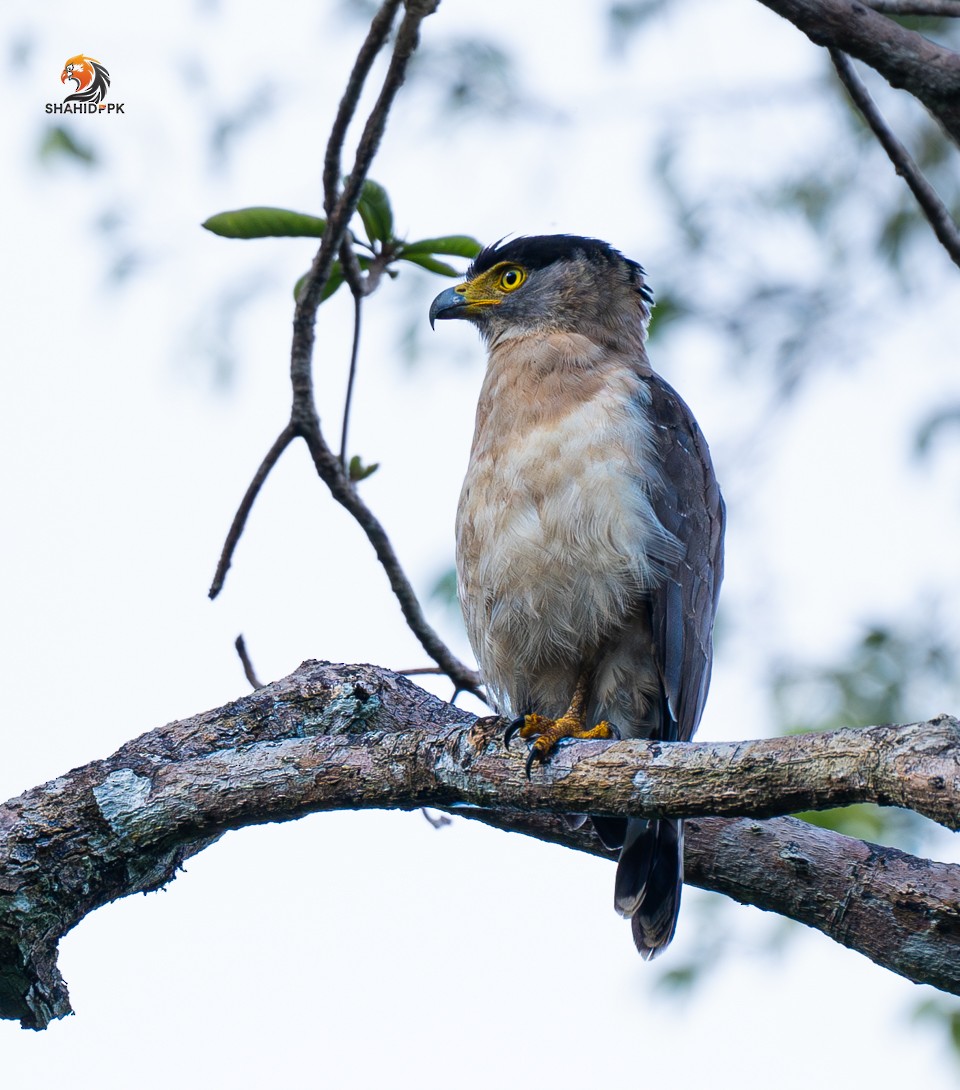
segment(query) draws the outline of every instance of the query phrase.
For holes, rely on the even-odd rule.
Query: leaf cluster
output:
[[[451,256],[472,259],[479,253],[482,244],[468,235],[451,235],[408,241],[396,237],[394,231],[395,221],[389,196],[384,186],[368,178],[364,183],[357,210],[365,238],[349,231],[350,244],[364,251],[355,255],[360,268],[365,273],[377,266],[393,278],[398,274],[392,265],[403,260],[445,277],[459,277],[460,272],[441,258]],[[327,225],[325,218],[282,208],[258,206],[217,213],[203,222],[202,227],[224,238],[245,239],[272,237],[299,237],[322,238]],[[330,298],[344,282],[345,274],[341,261],[335,260],[320,302]],[[305,279],[306,273],[295,283],[294,294],[296,298]]]

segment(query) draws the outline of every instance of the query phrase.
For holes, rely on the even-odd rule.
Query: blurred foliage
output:
[[[68,129],[61,125],[53,125],[46,128],[42,134],[38,147],[38,158],[45,165],[53,165],[65,162],[76,163],[88,168],[98,165],[98,155],[93,147],[81,141]]]
[[[960,1005],[957,1001],[942,997],[938,997],[923,1001],[916,1005],[913,1013],[914,1021],[921,1023],[931,1023],[941,1030],[952,1048],[955,1059],[960,1063]]]
[[[429,592],[430,599],[443,605],[459,616],[460,611],[458,598],[457,573],[454,565],[450,565],[437,576]]]
[[[914,452],[918,457],[922,458],[930,455],[935,442],[942,440],[946,432],[952,431],[955,435],[960,434],[960,404],[953,404],[936,410],[927,415],[921,422],[916,432]]]
[[[348,466],[348,474],[350,481],[356,483],[369,477],[375,473],[379,467],[379,463],[364,464],[359,455],[355,455],[350,458]]]
[[[789,663],[776,665],[771,669],[770,684],[777,733],[796,733],[921,720],[960,703],[960,654],[939,623],[933,608],[918,622],[903,621],[869,626],[839,662],[820,665]],[[827,811],[797,815],[815,824],[847,835],[921,852],[938,827],[915,813],[891,807],[856,805]]]
[[[431,83],[436,91],[442,113],[461,115],[469,113],[505,118],[530,110],[535,102],[523,89],[512,55],[501,45],[491,40],[453,37],[440,44],[424,42],[411,62],[410,79]]]
[[[960,677],[957,670],[958,652],[941,632],[935,610],[918,622],[876,623],[866,628],[857,643],[845,654],[841,665],[816,666],[780,665],[773,670],[770,681],[778,727],[785,733],[907,722],[926,717],[959,698]]]

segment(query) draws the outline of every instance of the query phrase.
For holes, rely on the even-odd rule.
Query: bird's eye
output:
[[[514,266],[509,266],[502,271],[499,278],[499,287],[503,290],[508,292],[513,291],[520,287],[526,278],[526,272],[522,268]]]

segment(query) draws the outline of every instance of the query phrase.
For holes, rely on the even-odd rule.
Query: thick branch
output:
[[[706,817],[687,820],[685,828],[685,882],[806,924],[885,967],[916,982],[925,982],[957,994],[960,978],[955,959],[960,946],[960,867],[919,859],[893,848],[869,844],[787,817],[765,820]],[[586,826],[574,830],[566,820],[545,814],[487,814],[466,814],[484,823],[610,859],[614,856]]]
[[[953,17],[960,17],[960,0],[867,0],[868,6],[877,11],[888,15],[905,16]]]
[[[759,0],[798,27],[815,43],[847,53],[871,66],[894,86],[909,91],[934,115],[955,143],[960,145],[960,55],[934,42],[855,0]]]
[[[598,852],[597,843],[560,827],[545,811],[644,814],[768,814],[868,800],[912,806],[955,828],[958,818],[960,724],[946,716],[929,723],[735,744],[584,743],[563,748],[531,783],[524,778],[522,753],[503,751],[499,719],[477,720],[386,670],[310,663],[235,703],[143,735],[104,761],[94,762],[13,800],[0,810],[0,1014],[39,1028],[70,1010],[65,986],[56,969],[56,944],[86,913],[123,895],[157,888],[172,879],[179,865],[230,828],[339,808],[473,805],[481,820]],[[798,824],[796,833],[768,832],[765,822],[693,823],[688,860],[689,880],[808,922],[903,974],[960,994],[960,933],[956,906],[960,868],[917,860]]]

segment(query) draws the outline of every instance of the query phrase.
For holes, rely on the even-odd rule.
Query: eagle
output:
[[[683,398],[650,366],[645,345],[653,298],[640,265],[599,239],[564,234],[513,238],[482,249],[461,283],[437,295],[430,308],[430,321],[466,319],[478,328],[488,353],[469,461],[456,516],[458,591],[469,639],[497,711],[513,720],[504,741],[518,735],[530,744],[527,774],[565,739],[622,737],[666,741],[690,741],[700,722],[711,676],[713,629],[722,574],[725,509],[706,441]],[[675,931],[683,879],[683,828],[681,820],[597,817],[590,818],[604,845],[620,851],[613,898],[618,912],[630,920],[635,944],[645,959],[666,949]]]

